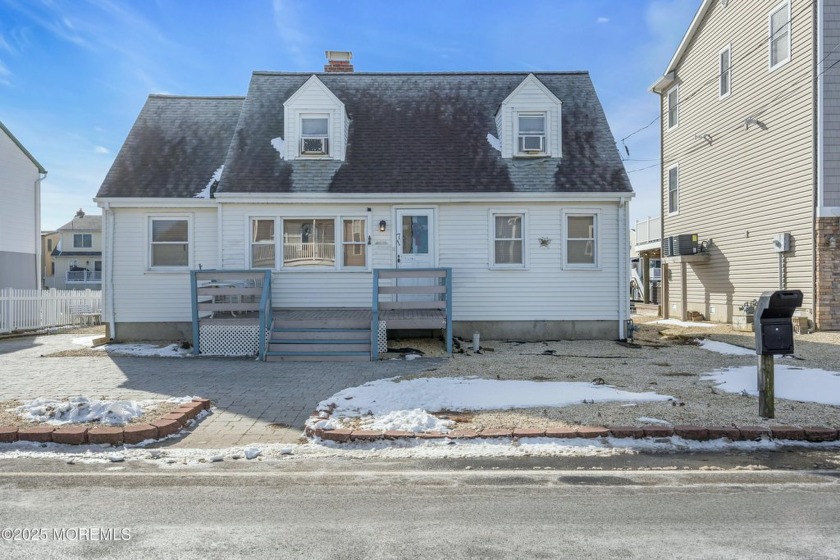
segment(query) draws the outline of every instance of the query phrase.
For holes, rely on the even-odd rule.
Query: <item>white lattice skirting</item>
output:
[[[259,325],[238,325],[234,326],[216,325],[201,325],[200,330],[200,339],[199,350],[201,354],[213,356],[250,356],[257,355],[259,348]]]
[[[387,343],[387,330],[385,321],[379,321],[378,326],[378,334],[377,338],[378,342],[378,353],[387,353],[388,348]]]

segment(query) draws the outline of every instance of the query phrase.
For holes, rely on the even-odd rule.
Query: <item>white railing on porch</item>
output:
[[[327,262],[331,264],[335,262],[335,243],[284,243],[283,248],[283,258],[285,264],[295,263],[309,261],[315,261],[321,263]]]
[[[84,270],[80,271],[66,271],[66,283],[101,283],[102,279],[102,275],[101,271],[91,271]]]
[[[644,245],[661,241],[661,217],[650,218],[650,217],[644,220],[637,220],[635,229],[636,233],[636,245]]]
[[[96,290],[34,290],[0,289],[0,333],[22,330],[35,330],[48,327],[66,326],[78,323],[82,316],[89,317],[101,314],[102,302],[101,292]]]

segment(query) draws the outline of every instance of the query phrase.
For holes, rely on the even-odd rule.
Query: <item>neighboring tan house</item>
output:
[[[80,209],[72,220],[57,230],[60,237],[51,253],[54,267],[51,267],[52,282],[46,286],[49,288],[77,290],[89,289],[100,290],[102,283],[102,215],[88,216]]]
[[[0,206],[0,289],[10,288],[23,289],[39,289],[41,284],[40,277],[40,193],[41,183],[47,172],[0,121]]]
[[[57,247],[58,243],[61,238],[61,234],[57,231],[41,231],[41,268],[42,288],[49,288],[54,286],[55,265],[55,261],[52,255],[53,250]]]
[[[840,329],[840,77],[840,0],[704,0],[671,62],[651,90],[661,96],[663,249],[666,283],[663,314],[683,319],[697,311],[712,321],[730,322],[743,303],[758,298],[763,291],[798,288],[805,295],[800,313],[821,329]],[[700,252],[692,255],[695,235]],[[669,248],[669,238],[683,235],[675,241]]]
[[[288,308],[371,309],[374,269],[451,267],[452,318],[456,334],[471,337],[476,330],[484,337],[624,339],[629,310],[628,203],[633,193],[588,72],[434,73],[352,73],[352,66],[329,65],[322,74],[254,72],[246,98],[150,96],[95,198],[104,211],[106,320],[111,338],[191,338],[190,270],[270,270],[275,321]]]

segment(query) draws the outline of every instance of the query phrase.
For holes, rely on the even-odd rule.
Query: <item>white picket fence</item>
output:
[[[102,292],[91,290],[34,290],[0,289],[0,333],[22,330],[34,330],[50,327],[99,322],[102,309]]]

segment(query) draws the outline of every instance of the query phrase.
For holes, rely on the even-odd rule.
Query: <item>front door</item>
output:
[[[396,209],[396,258],[397,268],[431,268],[435,266],[434,209]],[[398,286],[413,286],[432,285],[436,279],[426,278],[408,278],[398,280]],[[434,299],[434,295],[411,295],[401,294],[398,299],[402,301],[424,301]]]
[[[397,260],[397,268],[430,268],[435,266],[434,244],[434,209],[397,209],[396,215],[397,219],[396,232]]]

